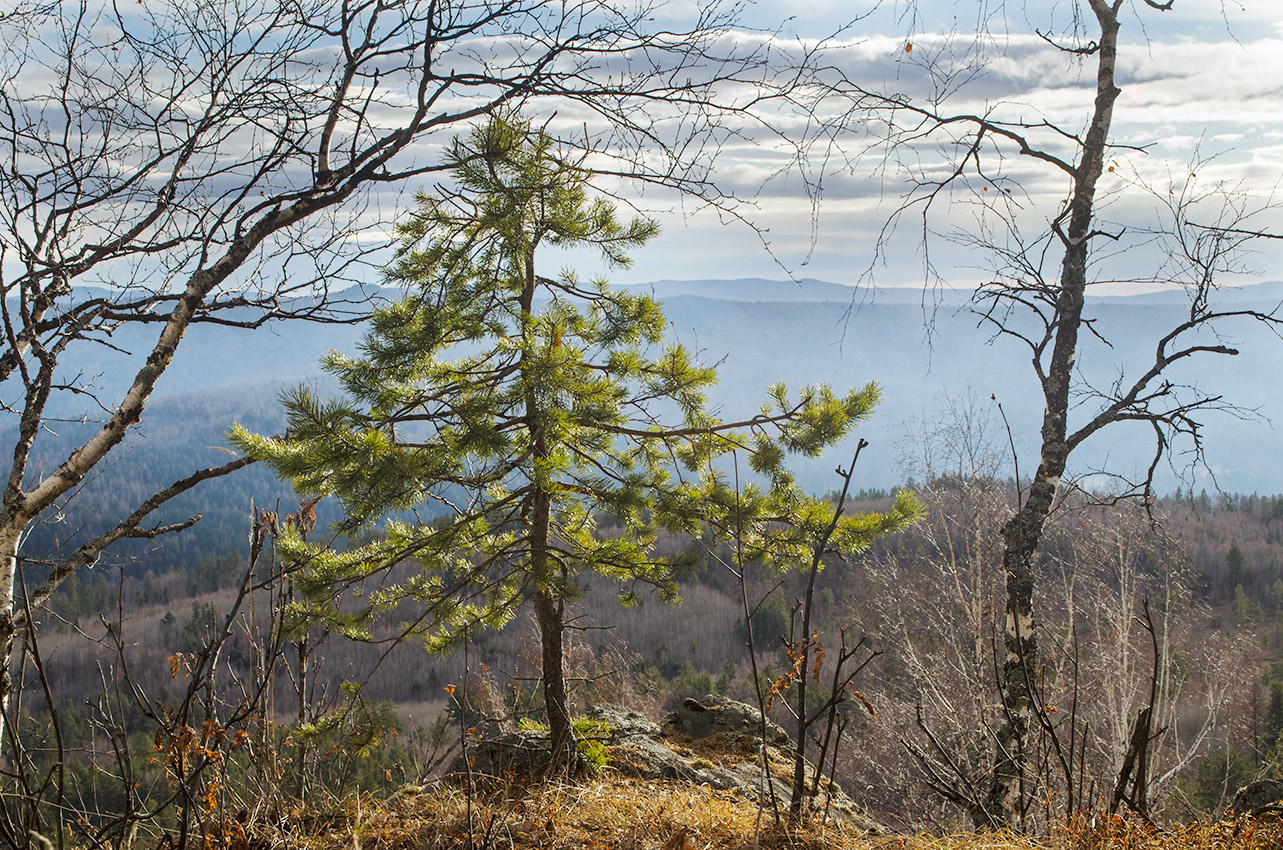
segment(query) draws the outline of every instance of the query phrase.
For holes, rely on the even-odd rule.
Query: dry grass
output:
[[[407,789],[388,800],[355,799],[324,828],[307,833],[261,835],[251,846],[308,850],[437,850],[441,848],[471,848],[475,850],[714,850],[855,848],[859,850],[1276,850],[1283,847],[1283,828],[1278,821],[1225,821],[1198,824],[1171,831],[1153,831],[1136,822],[1070,823],[1045,840],[998,834],[868,837],[836,825],[814,826],[791,832],[776,826],[768,811],[759,819],[758,807],[736,794],[669,782],[623,780],[615,776],[578,783],[552,783],[494,791],[473,801],[471,840],[466,796],[458,786],[436,785],[428,789]]]

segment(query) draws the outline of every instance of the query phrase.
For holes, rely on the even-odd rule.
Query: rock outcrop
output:
[[[588,710],[594,738],[605,746],[609,769],[634,778],[675,781],[738,793],[769,806],[773,798],[782,810],[788,807],[793,766],[791,737],[777,724],[766,720],[765,749],[762,745],[762,716],[755,707],[711,693],[698,699],[687,699],[659,725],[637,713],[616,707],[598,706]],[[531,776],[546,772],[551,761],[547,732],[519,731],[489,723],[467,747],[472,774],[502,777]],[[871,834],[882,834],[886,831],[864,813],[837,784],[821,778],[816,795],[807,801],[811,815],[832,817]],[[814,767],[806,764],[807,788],[813,781]],[[452,773],[464,773],[465,763],[457,760]]]
[[[521,730],[512,724],[489,719],[466,740],[466,746],[455,759],[446,775],[461,776],[470,771],[472,775],[502,778],[524,778],[547,774],[552,762],[550,742],[548,732]]]
[[[1258,815],[1270,812],[1283,812],[1283,780],[1258,780],[1238,789],[1233,800],[1232,809],[1235,814],[1253,814]]]

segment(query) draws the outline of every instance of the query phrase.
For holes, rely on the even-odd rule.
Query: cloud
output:
[[[850,283],[873,265],[884,282],[904,283],[922,279],[921,222],[907,217],[883,254],[875,250],[884,225],[910,188],[909,174],[925,179],[942,176],[952,137],[941,135],[939,150],[926,145],[911,153],[880,146],[879,125],[854,123],[842,133],[823,168],[796,169],[797,148],[814,136],[817,118],[835,120],[845,105],[831,101],[814,116],[772,102],[754,118],[707,130],[717,149],[710,176],[721,191],[745,201],[738,211],[759,230],[673,192],[605,178],[601,188],[654,214],[665,228],[662,237],[637,255],[635,267],[615,279],[637,281],[676,277],[781,276],[783,269]],[[1144,151],[1116,150],[1111,160],[1118,168],[1102,182],[1101,201],[1106,217],[1120,226],[1150,227],[1157,221],[1153,198],[1122,177],[1125,173],[1160,187],[1178,178],[1197,155],[1220,154],[1199,177],[1241,185],[1264,198],[1283,174],[1283,33],[1277,13],[1230,10],[1229,29],[1216,4],[1181,4],[1169,15],[1145,14],[1125,20],[1119,70],[1122,93],[1115,111],[1114,140]],[[871,88],[942,100],[944,110],[982,114],[1031,125],[1021,130],[1036,145],[1072,161],[1076,146],[1056,129],[1038,126],[1045,121],[1073,134],[1084,132],[1095,93],[1092,59],[1067,55],[1033,33],[993,26],[981,38],[961,31],[904,32],[905,20],[891,17],[861,23],[822,44],[824,61],[849,79]],[[1026,234],[1041,233],[1063,204],[1066,176],[1027,157],[985,149],[985,171],[1009,187],[1019,225]],[[752,46],[784,52],[817,45],[841,24],[849,6],[831,0],[817,0],[779,31],[787,37],[771,42],[767,33],[782,26],[760,8],[755,30],[726,34],[721,42],[727,50]],[[975,195],[960,190],[940,199],[933,227],[939,233],[987,225],[978,204],[986,199],[977,185]],[[985,259],[976,249],[936,238],[931,259],[957,279],[982,279]],[[570,134],[599,126],[599,119],[587,105],[557,104],[553,128]],[[1138,251],[1134,262],[1123,252],[1111,259],[1111,277],[1144,276],[1155,262]],[[660,23],[674,25],[690,4],[672,3],[659,7]],[[758,93],[749,85],[723,86],[721,96],[741,101]],[[918,20],[950,23],[944,5],[923,2],[920,7],[936,14]],[[659,129],[680,134],[691,126],[660,120]],[[664,119],[664,105],[655,103],[652,116]]]
[[[1154,225],[1154,198],[1121,180],[1124,167],[1158,187],[1189,173],[1189,163],[1200,156],[1220,155],[1198,171],[1203,179],[1237,186],[1262,203],[1279,181],[1283,163],[1278,126],[1283,125],[1283,44],[1276,25],[1262,26],[1261,17],[1232,19],[1233,36],[1227,34],[1224,19],[1201,12],[1123,31],[1130,39],[1120,50],[1121,96],[1115,111],[1114,138],[1118,143],[1143,147],[1145,152],[1116,150],[1119,174],[1102,183],[1102,204],[1109,219]],[[954,113],[970,112],[1033,125],[1046,120],[1073,134],[1084,132],[1094,96],[1094,66],[1059,51],[1034,35],[1008,37],[994,55],[981,61],[975,40],[958,34],[920,33],[912,37],[913,50],[905,54],[906,37],[879,32],[834,47],[828,55],[849,79],[922,98],[947,93],[944,109]],[[895,168],[867,161],[852,171],[840,169],[826,177],[816,230],[807,210],[768,206],[758,211],[773,231],[790,234],[773,240],[781,255],[810,253],[811,262],[868,261],[873,249],[867,241],[846,239],[846,233],[872,233],[908,184],[888,176]],[[1009,153],[1006,160],[988,166],[1019,186],[1020,220],[1034,227],[1056,213],[1064,196],[1065,179],[1042,165]],[[1055,130],[1032,126],[1022,129],[1033,142],[1072,161],[1076,147]],[[940,173],[944,164],[924,144],[911,164],[923,178]],[[1118,276],[1145,276],[1157,261],[1151,257],[1132,263],[1123,253],[1114,258]],[[966,224],[970,215],[964,194],[951,197],[952,213],[941,216],[941,227]],[[924,73],[930,63],[967,83],[952,90]],[[958,262],[961,274],[966,254],[951,247],[938,253]],[[735,173],[747,181],[765,172],[748,167]],[[785,195],[793,186],[782,180],[777,190]],[[1209,36],[1201,42],[1187,36],[1192,31]],[[866,201],[865,194],[879,197],[877,204]]]

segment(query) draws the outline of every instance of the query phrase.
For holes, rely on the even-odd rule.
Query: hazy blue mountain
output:
[[[1219,303],[1252,303],[1272,307],[1283,303],[1283,282],[1273,281],[1256,284],[1223,288],[1217,292],[1216,298]],[[1089,296],[1089,300],[1107,303],[1140,305],[1145,304],[1166,304],[1188,306],[1190,298],[1183,289],[1175,288],[1155,292],[1126,296]]]
[[[915,289],[860,291],[820,281],[748,281],[662,281],[646,286],[663,300],[673,336],[697,351],[705,362],[718,364],[722,382],[709,395],[724,417],[741,418],[756,413],[770,385],[781,381],[793,388],[824,381],[841,388],[877,381],[883,389],[883,404],[857,435],[869,441],[854,482],[857,488],[887,488],[903,481],[908,471],[898,463],[919,423],[937,420],[947,397],[972,397],[1009,455],[996,404],[1000,401],[1012,431],[1022,473],[1033,470],[1040,412],[1027,349],[1011,338],[998,338],[953,294],[941,303]],[[191,329],[136,433],[84,495],[106,522],[128,503],[198,467],[223,463],[222,434],[237,419],[265,432],[280,426],[278,395],[283,387],[318,379],[317,361],[327,349],[355,352],[362,326],[283,323],[256,331],[204,325]],[[1230,491],[1272,493],[1283,491],[1283,436],[1264,419],[1283,420],[1277,388],[1283,369],[1283,341],[1259,325],[1246,325],[1216,343],[1238,345],[1241,356],[1193,359],[1171,378],[1178,383],[1197,385],[1251,412],[1246,418],[1219,411],[1201,414],[1208,460],[1219,486]],[[1093,299],[1088,310],[1097,330],[1113,347],[1087,336],[1078,362],[1083,377],[1103,387],[1153,357],[1154,340],[1189,308],[1182,292]],[[170,514],[205,513],[228,539],[242,535],[250,499],[288,502],[288,492],[259,469],[196,493]],[[117,350],[85,343],[76,352],[75,370],[108,400],[120,393],[130,374],[124,367],[148,349],[156,328],[125,328],[110,340]],[[1152,433],[1143,425],[1113,427],[1084,445],[1075,460],[1079,472],[1103,467],[1131,475],[1144,470],[1152,454]],[[82,394],[59,401],[62,415],[85,423],[65,422],[38,439],[41,469],[55,465],[102,413]],[[837,485],[832,469],[849,462],[850,445],[821,458],[798,461],[799,476],[807,488],[821,493]],[[1283,282],[1224,292],[1227,302],[1273,307],[1283,295]],[[1083,422],[1094,409],[1091,397],[1083,396],[1073,416]],[[1159,485],[1166,491],[1182,483],[1164,466]],[[3,422],[0,442],[12,442],[13,415]],[[1176,467],[1187,464],[1189,445],[1177,445]],[[1197,475],[1195,487],[1215,487],[1206,473]],[[37,532],[66,540],[62,527]]]
[[[829,302],[859,306],[867,304],[897,304],[961,306],[971,297],[971,290],[924,290],[919,287],[884,287],[850,286],[806,278],[793,281],[785,281],[748,278],[744,279],[712,279],[688,281],[665,280],[642,284],[624,285],[623,289],[645,291],[662,300],[683,296],[690,296],[741,302]]]
[[[681,296],[695,296],[723,300],[761,302],[850,302],[855,295],[863,295],[869,290],[811,279],[784,281],[750,278],[748,279],[679,281],[665,280],[642,284],[624,285],[621,289],[646,291],[658,298],[665,299]]]
[[[931,307],[958,307],[969,303],[973,292],[965,289],[924,289],[914,286],[850,286],[806,278],[793,281],[747,278],[743,279],[663,280],[649,283],[627,285],[621,288],[646,291],[661,299],[683,296],[694,296],[721,300],[759,302],[833,302],[859,306],[869,304],[909,304]],[[1216,297],[1222,302],[1249,302],[1275,304],[1283,302],[1283,282],[1276,281],[1221,289]],[[1129,295],[1088,295],[1088,302],[1140,305],[1153,304],[1186,305],[1190,302],[1187,293],[1178,287],[1158,291]]]

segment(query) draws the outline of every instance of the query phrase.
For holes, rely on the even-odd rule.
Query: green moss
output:
[[[605,743],[612,731],[611,725],[604,720],[580,716],[572,721],[572,726],[580,759],[579,769],[589,775],[595,775],[610,762]],[[524,732],[548,732],[547,724],[531,718],[522,718],[518,723],[518,728]]]

